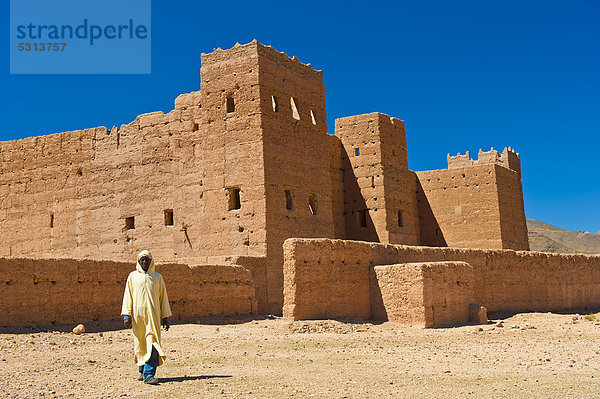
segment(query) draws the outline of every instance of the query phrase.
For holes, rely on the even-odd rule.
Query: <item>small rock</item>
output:
[[[482,332],[483,330],[483,328],[479,327],[478,326],[475,330],[475,332]]]
[[[501,322],[500,322],[496,324],[496,327],[504,327],[503,323]]]
[[[79,335],[85,332],[85,328],[83,324],[79,324],[73,329],[73,333],[77,335]]]

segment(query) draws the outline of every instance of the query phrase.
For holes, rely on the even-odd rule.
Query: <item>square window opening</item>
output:
[[[232,188],[228,188],[228,210],[236,210],[241,208],[240,189],[241,188],[234,187]]]
[[[235,102],[233,97],[227,97],[226,101],[226,105],[227,113],[231,113],[235,112]]]
[[[360,156],[360,150],[359,148],[355,148],[354,151],[354,155],[356,156]]]
[[[135,217],[126,217],[125,222],[125,228],[128,230],[135,229]]]
[[[173,226],[174,224],[174,214],[172,209],[168,209],[164,211],[164,220],[165,226]]]

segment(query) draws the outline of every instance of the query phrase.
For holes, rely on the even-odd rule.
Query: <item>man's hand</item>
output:
[[[168,317],[166,317],[162,319],[162,323],[161,323],[165,331],[168,331],[170,327]]]
[[[127,316],[125,316],[124,319],[124,325],[127,329],[131,329],[132,328],[132,324],[131,317]]]

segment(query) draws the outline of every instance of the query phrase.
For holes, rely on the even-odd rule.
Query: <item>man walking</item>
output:
[[[140,375],[138,379],[148,384],[158,384],[158,379],[155,378],[156,368],[161,365],[166,357],[161,345],[161,337],[160,324],[167,332],[169,328],[168,317],[172,315],[163,278],[155,269],[154,261],[150,252],[145,250],[138,254],[136,270],[130,273],[126,283],[121,313],[124,317],[124,323],[127,328],[132,328],[134,339],[135,360],[139,368]]]

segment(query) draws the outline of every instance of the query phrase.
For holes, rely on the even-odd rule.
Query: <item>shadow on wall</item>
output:
[[[448,245],[445,239],[442,231],[438,223],[422,186],[418,178],[417,179],[417,202],[420,227],[420,245],[436,247],[447,247]]]
[[[380,238],[377,233],[371,214],[373,210],[368,208],[359,184],[359,180],[356,176],[354,169],[350,162],[348,154],[343,146],[341,146],[342,154],[342,167],[344,171],[344,192],[345,204],[344,208],[345,218],[345,239],[375,242],[380,242]],[[372,189],[375,182],[371,181]]]

